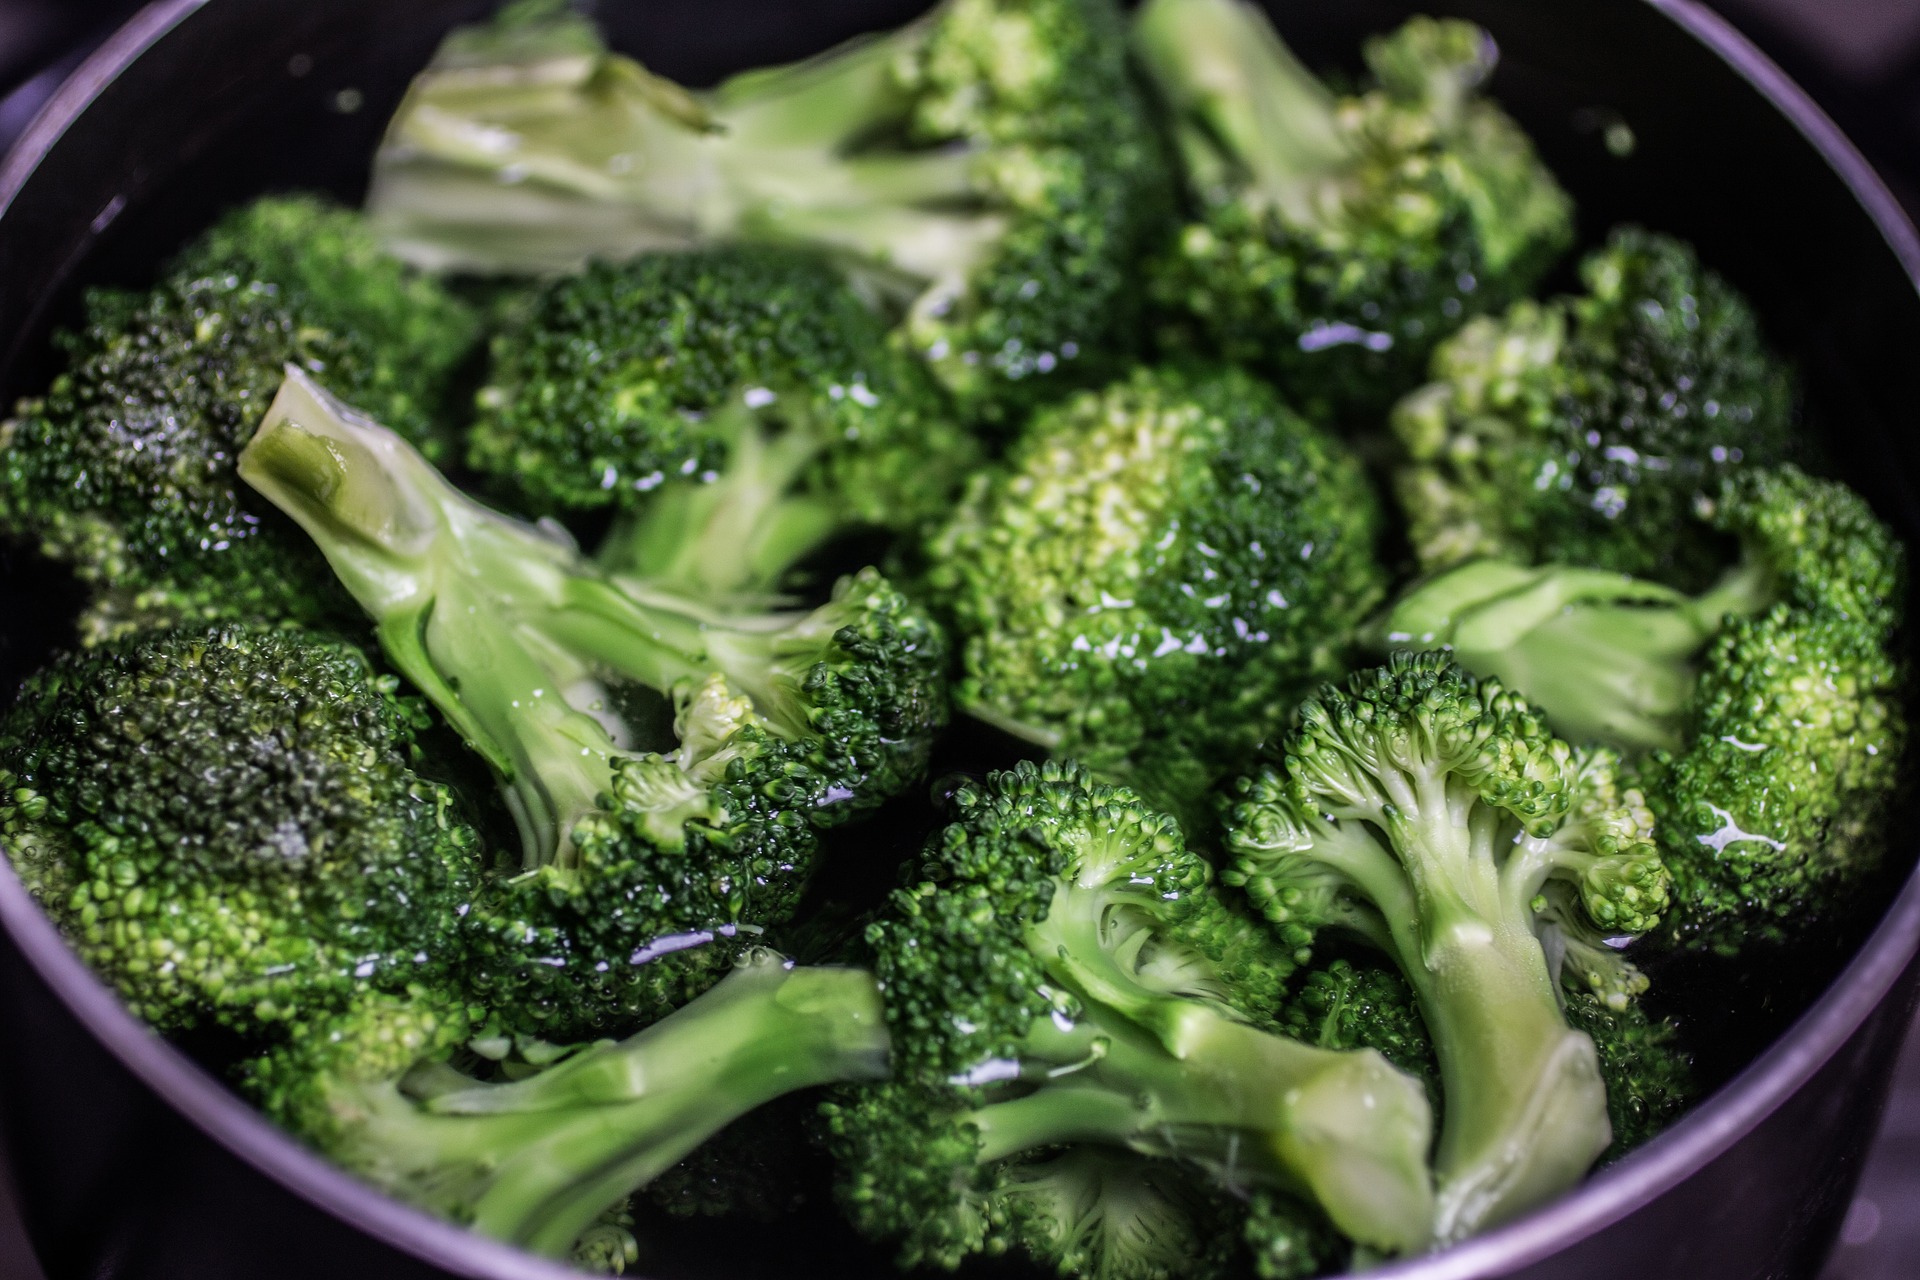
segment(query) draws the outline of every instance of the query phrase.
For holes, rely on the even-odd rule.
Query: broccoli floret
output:
[[[1737,622],[1716,638],[1705,656],[1683,751],[1658,753],[1648,765],[1643,785],[1674,886],[1676,935],[1692,944],[1733,954],[1753,940],[1790,940],[1842,917],[1881,858],[1906,740],[1905,671],[1874,627],[1832,611],[1781,606],[1760,618]]]
[[[1240,1273],[1236,1226],[1247,1210],[1179,1164],[1119,1149],[1081,1145],[1054,1156],[1017,1164],[1008,1169],[999,1193],[1020,1251],[1053,1267],[1061,1276],[1105,1280],[1225,1280]]]
[[[857,969],[793,966],[775,954],[753,953],[706,994],[622,1042],[585,1045],[530,1077],[490,1082],[465,1074],[451,1061],[485,1029],[479,1014],[443,991],[423,988],[365,999],[337,1016],[320,1019],[252,1065],[247,1085],[269,1113],[343,1167],[400,1199],[536,1252],[567,1258],[612,1209],[737,1117],[789,1092],[829,1083],[878,1079],[885,1076],[889,1041],[872,977]]]
[[[1567,997],[1568,1023],[1593,1038],[1607,1085],[1609,1121],[1614,1139],[1605,1156],[1609,1163],[1651,1140],[1697,1100],[1701,1092],[1690,1052],[1683,1045],[1675,1022],[1651,1017],[1639,1002],[1616,1009],[1588,996],[1575,993]]]
[[[650,254],[620,266],[597,265],[551,284],[494,343],[492,372],[470,440],[469,462],[498,481],[523,509],[547,513],[613,508],[626,516],[601,553],[604,567],[703,596],[767,594],[793,562],[840,534],[867,526],[907,530],[944,514],[980,454],[920,365],[888,349],[884,326],[823,261],[789,249],[737,247],[684,254]]]
[[[1328,686],[1303,706],[1280,761],[1241,783],[1228,826],[1230,872],[1288,939],[1339,926],[1388,952],[1414,990],[1439,1063],[1446,1107],[1436,1157],[1438,1242],[1457,1240],[1551,1198],[1576,1183],[1610,1142],[1605,1091],[1592,1041],[1566,1024],[1540,931],[1551,892],[1566,884],[1580,920],[1622,938],[1651,930],[1666,906],[1668,885],[1637,793],[1619,787],[1609,752],[1578,752],[1551,735],[1538,711],[1494,681],[1477,681],[1441,653],[1393,654],[1385,667],[1355,674],[1344,689]]]
[[[381,252],[357,215],[303,198],[265,200],[232,215],[183,254],[161,284],[143,294],[97,288],[87,295],[85,325],[55,338],[67,364],[43,396],[22,401],[0,429],[0,530],[30,540],[93,586],[98,598],[81,622],[82,636],[93,642],[149,624],[287,618],[325,627],[353,618],[352,603],[333,587],[320,557],[282,520],[237,482],[232,463],[280,384],[287,362],[322,371],[342,393],[427,447],[440,438],[432,416],[452,364],[476,330],[467,309]]]
[[[1853,619],[1870,643],[1892,631],[1903,599],[1903,554],[1895,537],[1860,497],[1840,483],[1813,478],[1791,466],[1743,472],[1729,479],[1703,513],[1713,528],[1738,540],[1741,556],[1708,591],[1690,597],[1662,584],[1601,570],[1552,563],[1530,568],[1502,559],[1475,560],[1414,587],[1396,603],[1378,630],[1382,647],[1445,646],[1474,674],[1496,677],[1543,708],[1556,732],[1574,742],[1599,742],[1632,751],[1683,746],[1700,651],[1729,618],[1754,616],[1783,601]]]
[[[1265,385],[1244,372],[1157,369],[1072,399],[1037,416],[1013,448],[1005,467],[981,481],[931,545],[930,587],[955,618],[966,664],[958,701],[973,714],[1134,787],[1199,828],[1211,820],[1201,799],[1218,776],[1242,763],[1313,682],[1341,669],[1356,626],[1384,592],[1387,576],[1374,554],[1379,512],[1361,467],[1341,446],[1289,411]]]
[[[1470,23],[1419,18],[1365,46],[1375,86],[1354,97],[1337,98],[1287,50],[1260,7],[1242,0],[1153,0],[1140,9],[1135,44],[1173,119],[1195,214],[1150,276],[1149,289],[1160,303],[1198,326],[1208,350],[1277,371],[1292,395],[1311,408],[1378,409],[1418,380],[1432,346],[1473,314],[1496,309],[1523,295],[1571,241],[1571,205],[1518,127],[1479,91],[1498,59],[1492,38]]]
[[[1329,1049],[1373,1049],[1400,1070],[1426,1084],[1430,1095],[1438,1102],[1439,1070],[1412,989],[1396,969],[1376,964],[1356,964],[1344,957],[1302,974],[1279,1011],[1277,1025],[1286,1034],[1305,1043]]]
[[[690,92],[607,50],[591,24],[563,12],[521,12],[510,26],[456,33],[409,93],[378,157],[370,208],[402,255],[431,266],[503,271],[573,270],[586,261],[744,241],[805,245],[826,253],[893,318],[901,346],[922,357],[973,414],[1002,418],[1073,378],[1105,377],[1135,344],[1134,260],[1161,232],[1173,195],[1156,135],[1127,66],[1123,21],[1109,0],[950,0],[911,24],[796,64],[741,73],[707,92]]]
[[[585,562],[563,534],[498,515],[455,489],[396,434],[351,413],[296,368],[240,462],[241,475],[310,532],[348,589],[370,614],[387,655],[494,769],[523,838],[523,875],[490,885],[468,917],[484,999],[504,1013],[547,1020],[542,1033],[564,1039],[625,1027],[710,985],[751,933],[785,919],[797,905],[818,850],[818,832],[871,808],[917,779],[946,716],[945,647],[939,630],[871,569],[840,583],[831,602],[805,614],[725,615],[684,597],[617,586]],[[650,698],[671,726],[615,714],[617,691]]]
[[[449,791],[412,771],[417,735],[430,713],[350,646],[296,630],[231,626],[207,632],[179,628],[68,655],[32,678],[0,728],[0,831],[24,878],[90,964],[118,990],[135,1013],[165,1031],[213,1021],[249,1032],[332,1008],[361,990],[442,978],[461,963],[455,925],[479,872],[479,843]]]
[[[1073,1274],[1155,1274],[1166,1259],[1106,1227],[1134,1220],[1143,1183],[1133,1173],[1118,1181],[1130,1202],[1095,1201],[1073,1216],[1097,1231],[1060,1231],[1061,1202],[1096,1195],[1085,1166],[1051,1164],[1090,1146],[1172,1158],[1228,1192],[1264,1187],[1313,1197],[1345,1233],[1391,1252],[1420,1247],[1430,1231],[1432,1202],[1425,1162],[1432,1113],[1420,1085],[1397,1074],[1377,1053],[1316,1049],[1257,1028],[1218,994],[1221,976],[1208,968],[1207,917],[1195,913],[1214,895],[1208,865],[1185,847],[1176,822],[1147,808],[1134,792],[1099,783],[1075,764],[1027,762],[956,793],[956,821],[932,839],[918,875],[866,934],[895,1040],[894,1078],[831,1103],[826,1113],[845,1205],[864,1234],[901,1240],[901,1263],[955,1267],[968,1256],[1018,1248]],[[1183,1199],[1155,1175],[1152,1213],[1171,1215]],[[1036,1183],[1052,1202],[1037,1231],[1032,1216]],[[1160,1224],[1150,1235],[1194,1239],[1198,1228]]]
[[[1786,460],[1795,400],[1789,370],[1768,350],[1748,303],[1678,240],[1625,228],[1581,265],[1587,294],[1543,304],[1520,302],[1501,319],[1479,318],[1435,352],[1432,384],[1409,395],[1394,411],[1393,424],[1408,457],[1396,480],[1416,553],[1428,568],[1442,568],[1477,555],[1503,556],[1525,564],[1545,559],[1650,577],[1691,592],[1707,586],[1722,565],[1723,551],[1711,528],[1693,517],[1731,475]]]

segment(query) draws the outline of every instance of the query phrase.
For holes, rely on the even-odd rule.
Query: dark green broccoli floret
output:
[[[1657,1136],[1700,1097],[1700,1085],[1693,1069],[1692,1055],[1682,1045],[1674,1022],[1651,1018],[1639,1002],[1615,1009],[1591,997],[1573,992],[1567,999],[1568,1023],[1593,1038],[1608,1091],[1608,1112],[1614,1141],[1605,1154],[1609,1163]]]
[[[1884,854],[1886,830],[1905,746],[1904,669],[1872,627],[1838,613],[1782,605],[1763,617],[1735,623],[1714,640],[1704,659],[1683,750],[1655,755],[1645,772],[1644,786],[1674,885],[1676,931],[1684,939],[1732,953],[1753,939],[1790,939],[1841,917]]]
[[[907,530],[944,514],[980,454],[920,365],[888,348],[884,326],[828,266],[810,255],[782,249],[733,248],[674,255],[650,254],[620,266],[598,265],[549,285],[494,342],[492,370],[468,457],[535,513],[611,508],[626,514],[601,555],[605,568],[705,595],[766,593],[792,563],[839,534],[866,526]]]
[[[1892,630],[1903,601],[1903,553],[1896,539],[1860,497],[1838,482],[1814,479],[1791,465],[1769,470],[1746,470],[1729,479],[1702,513],[1715,529],[1736,539],[1742,555],[1709,590],[1691,598],[1667,586],[1613,572],[1552,563],[1530,568],[1502,559],[1474,560],[1414,587],[1396,603],[1378,630],[1382,647],[1445,646],[1470,672],[1495,677],[1544,709],[1556,732],[1575,742],[1600,742],[1627,750],[1681,748],[1694,693],[1698,653],[1729,619],[1757,615],[1782,601],[1852,619],[1869,645]]]
[[[1585,944],[1594,933],[1631,937],[1653,928],[1667,903],[1667,883],[1638,794],[1619,787],[1610,753],[1579,753],[1550,734],[1540,714],[1494,681],[1477,682],[1442,653],[1393,654],[1387,666],[1354,675],[1344,690],[1329,686],[1303,706],[1281,761],[1243,782],[1229,820],[1230,880],[1241,882],[1291,946],[1330,926],[1346,929],[1391,955],[1413,988],[1439,1063],[1446,1107],[1436,1157],[1438,1242],[1451,1242],[1538,1204],[1574,1185],[1610,1142],[1605,1091],[1592,1041],[1566,1025],[1541,930]]]
[[[233,628],[205,632],[181,629],[113,643],[63,658],[30,680],[0,729],[0,831],[26,882],[94,968],[149,1022],[168,1031],[212,1020],[245,1030],[319,1013],[361,990],[441,977],[459,965],[456,922],[474,890],[480,851],[450,792],[412,772],[415,736],[430,714],[418,700],[396,696],[393,677],[376,676],[356,649],[300,631]]]
[[[1434,354],[1432,384],[1410,395],[1394,412],[1394,426],[1409,456],[1397,479],[1415,550],[1424,566],[1440,569],[1477,555],[1498,555],[1526,564],[1548,560],[1651,577],[1685,590],[1700,590],[1718,573],[1725,555],[1711,528],[1694,517],[1730,475],[1785,460],[1795,401],[1788,370],[1769,350],[1746,301],[1679,241],[1626,228],[1582,264],[1587,294],[1543,304],[1522,301],[1501,319],[1478,319]]]
[[[1413,990],[1396,969],[1376,964],[1357,964],[1345,959],[1338,959],[1302,975],[1278,1013],[1279,1028],[1302,1042],[1330,1049],[1373,1049],[1402,1071],[1424,1082],[1437,1101],[1439,1072]]]
[[[1259,1029],[1220,995],[1223,976],[1208,965],[1209,937],[1221,929],[1208,865],[1185,847],[1178,826],[1125,789],[1101,784],[1072,763],[1023,764],[956,793],[956,821],[931,841],[917,878],[866,934],[895,1042],[893,1079],[849,1094],[827,1108],[831,1144],[843,1170],[841,1197],[863,1233],[900,1240],[902,1264],[953,1267],[969,1256],[1017,1248],[1073,1275],[1159,1275],[1168,1262],[1127,1227],[1143,1212],[1158,1222],[1143,1239],[1201,1239],[1176,1173],[1201,1173],[1219,1189],[1269,1188],[1312,1197],[1347,1234],[1390,1252],[1419,1248],[1429,1236],[1432,1205],[1425,1162],[1431,1111],[1419,1084],[1399,1075],[1377,1053],[1320,1050]],[[1177,1169],[1157,1174],[1080,1155],[1090,1147],[1177,1158]],[[1126,1200],[1106,1200],[1097,1187],[1109,1179]],[[1061,1230],[1063,1218],[1093,1224],[1086,1230]]]
[[[403,104],[378,159],[370,207],[402,255],[431,266],[515,271],[575,269],[585,261],[743,241],[805,245],[826,253],[897,322],[895,332],[974,413],[1003,417],[1061,382],[1108,375],[1135,342],[1134,259],[1159,235],[1172,199],[1164,160],[1126,61],[1123,21],[1109,0],[948,0],[918,21],[796,64],[741,73],[709,91],[690,92],[607,50],[590,24],[551,4],[488,30],[456,32]]]
[[[1475,313],[1493,310],[1524,294],[1571,240],[1571,205],[1517,126],[1479,91],[1498,59],[1491,37],[1470,23],[1419,18],[1365,46],[1375,86],[1354,97],[1338,98],[1295,59],[1258,5],[1239,0],[1154,0],[1140,9],[1135,44],[1169,111],[1184,159],[1194,216],[1155,270],[1148,287],[1162,304],[1200,328],[1206,349],[1277,371],[1299,403],[1377,409],[1417,382],[1433,345]]]
[[[676,1004],[711,982],[750,935],[793,912],[818,850],[818,832],[872,807],[918,778],[946,714],[945,647],[938,629],[871,569],[842,582],[830,602],[808,613],[721,615],[688,598],[617,586],[584,561],[562,534],[496,514],[455,489],[397,435],[346,410],[296,370],[240,461],[240,474],[311,533],[352,595],[368,610],[387,655],[495,770],[524,840],[523,876],[490,885],[468,918],[481,994],[505,1016],[548,1020],[543,1033],[562,1039],[617,1028]],[[622,692],[628,702],[651,700],[664,724],[616,714]]]
[[[872,977],[857,969],[794,967],[776,954],[753,953],[707,993],[624,1041],[582,1046],[536,1074],[510,1082],[475,1079],[449,1060],[485,1043],[478,1013],[442,991],[426,988],[370,997],[332,1018],[320,1018],[251,1066],[247,1086],[271,1114],[343,1167],[401,1199],[503,1240],[560,1258],[575,1254],[585,1234],[602,1254],[627,1255],[607,1215],[708,1137],[750,1110],[792,1091],[829,1083],[878,1079],[885,1075],[889,1040]]]
[[[144,294],[102,289],[89,292],[83,329],[56,337],[67,366],[43,396],[22,401],[0,431],[0,530],[32,540],[49,556],[71,566],[98,594],[80,629],[89,641],[172,620],[288,618],[325,626],[353,617],[351,603],[331,584],[322,560],[286,522],[237,482],[232,463],[292,364],[321,372],[345,395],[425,446],[439,439],[433,417],[450,368],[476,331],[467,309],[383,254],[356,215],[303,197],[262,201],[232,215],[181,256],[162,283]]]
[[[1243,372],[1152,370],[1040,413],[1017,442],[1004,468],[981,481],[932,546],[931,588],[956,619],[966,658],[959,702],[973,714],[1127,783],[1191,822],[1208,787],[1276,727],[1311,683],[1341,669],[1357,623],[1385,591],[1385,572],[1374,556],[1378,509],[1358,461],[1281,404],[1270,388]]]

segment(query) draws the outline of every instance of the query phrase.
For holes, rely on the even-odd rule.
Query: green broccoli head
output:
[[[1395,967],[1340,958],[1304,972],[1278,1009],[1277,1024],[1285,1033],[1305,1043],[1328,1049],[1373,1049],[1397,1068],[1427,1085],[1430,1096],[1438,1100],[1439,1072],[1414,993]]]
[[[902,1263],[954,1267],[967,1257],[1019,1248],[1059,1267],[1095,1265],[1099,1274],[1153,1274],[1164,1254],[1119,1253],[1107,1226],[1132,1221],[1139,1204],[1095,1196],[1082,1166],[1050,1163],[1090,1148],[1176,1158],[1221,1189],[1274,1188],[1315,1198],[1344,1232],[1391,1251],[1419,1247],[1430,1226],[1425,1164],[1430,1110],[1419,1085],[1396,1074],[1376,1053],[1318,1050],[1259,1029],[1219,993],[1223,981],[1195,934],[1215,893],[1207,864],[1185,847],[1175,822],[1148,809],[1132,791],[1098,783],[1077,765],[1025,763],[956,794],[956,821],[931,841],[917,881],[899,892],[866,934],[896,1045],[891,1082],[848,1094],[827,1108],[830,1143],[842,1167],[841,1197],[863,1233],[900,1240]],[[1068,1261],[1062,1251],[1085,1237],[1057,1229],[1066,1197],[1087,1197],[1076,1216],[1103,1229],[1098,1262]],[[1154,1214],[1170,1214],[1187,1199],[1170,1173],[1152,1180]],[[1130,1198],[1140,1194],[1141,1175],[1130,1173],[1110,1188]],[[1034,1233],[1035,1187],[1047,1189],[1043,1233]]]
[[[246,1031],[334,1008],[359,990],[441,979],[461,965],[457,924],[476,887],[479,845],[449,790],[414,774],[415,737],[428,713],[348,646],[304,632],[231,626],[207,632],[180,628],[69,655],[29,680],[0,733],[0,829],[28,881],[85,957],[141,1017],[166,1030],[214,1021]]]
[[[1171,187],[1154,131],[1127,67],[1123,23],[1108,0],[950,0],[914,23],[796,64],[745,72],[708,91],[690,92],[609,51],[588,22],[563,12],[453,37],[404,102],[378,159],[371,208],[403,255],[433,266],[515,271],[574,269],[586,261],[741,242],[803,245],[825,253],[894,319],[898,343],[923,359],[973,415],[1008,418],[1065,381],[1106,375],[1133,347],[1138,318],[1128,271],[1166,219]]]
[[[745,615],[717,612],[683,596],[610,581],[553,530],[504,518],[461,493],[397,435],[348,411],[295,371],[240,461],[242,476],[310,532],[347,588],[369,613],[388,656],[494,769],[522,834],[524,875],[491,892],[466,924],[486,954],[477,966],[497,1005],[560,1039],[620,1028],[670,1007],[731,963],[730,945],[786,918],[797,905],[818,853],[818,831],[872,808],[919,777],[946,716],[945,647],[938,628],[871,569],[843,582],[828,603],[811,612]]]
[[[1365,47],[1374,85],[1357,96],[1338,98],[1295,59],[1258,6],[1238,0],[1155,0],[1140,11],[1135,45],[1174,119],[1195,214],[1157,264],[1149,287],[1162,306],[1199,328],[1205,346],[1233,359],[1273,368],[1304,404],[1375,410],[1417,380],[1432,346],[1473,314],[1497,309],[1525,293],[1572,239],[1572,206],[1513,121],[1479,91],[1498,59],[1488,34],[1469,23],[1418,18]]]
[[[90,641],[175,620],[285,618],[327,627],[352,618],[352,604],[329,581],[322,561],[287,524],[236,481],[233,462],[292,364],[314,371],[425,447],[440,439],[434,417],[449,369],[475,331],[466,309],[382,254],[355,214],[296,198],[262,201],[231,216],[184,253],[161,284],[143,294],[101,289],[88,293],[84,327],[57,339],[67,362],[44,395],[22,401],[0,429],[0,529],[33,541],[97,590],[81,631]]]
[[[627,515],[602,558],[608,568],[703,595],[766,592],[793,562],[840,533],[861,527],[912,528],[944,512],[980,453],[920,365],[888,349],[884,325],[822,259],[780,248],[733,247],[680,254],[650,254],[619,266],[597,265],[547,285],[494,342],[491,381],[480,395],[481,415],[471,435],[469,460],[528,510],[550,513],[611,507]]]
[[[1546,304],[1518,303],[1504,318],[1476,320],[1434,354],[1433,383],[1407,397],[1394,412],[1394,426],[1408,457],[1396,481],[1421,563],[1435,569],[1478,555],[1499,555],[1527,564],[1543,559],[1651,577],[1688,591],[1710,583],[1725,559],[1721,542],[1697,515],[1733,474],[1782,462],[1789,450],[1794,398],[1789,372],[1768,349],[1746,301],[1679,241],[1629,228],[1618,232],[1581,266],[1587,294]]]
[[[1282,405],[1270,389],[1245,373],[1161,369],[1079,396],[1036,417],[1001,469],[979,484],[932,545],[931,588],[955,617],[966,665],[958,699],[972,713],[1127,783],[1190,820],[1210,785],[1282,721],[1298,695],[1341,664],[1354,628],[1385,590],[1385,572],[1374,556],[1378,511],[1359,462]]]
[[[1556,901],[1591,933],[1623,937],[1649,931],[1667,906],[1668,886],[1639,793],[1622,785],[1609,752],[1578,752],[1549,732],[1539,712],[1494,681],[1476,681],[1443,653],[1400,654],[1305,703],[1278,764],[1242,782],[1226,833],[1234,864],[1229,874],[1290,940],[1338,926],[1385,950],[1413,987],[1439,1063],[1447,1106],[1437,1154],[1438,1240],[1453,1240],[1538,1204],[1575,1184],[1610,1141],[1604,1088],[1592,1042],[1566,1024],[1542,932],[1558,921],[1545,915]]]
[[[1904,670],[1875,628],[1856,617],[1784,605],[1759,618],[1734,623],[1712,643],[1703,661],[1685,749],[1659,755],[1648,765],[1644,784],[1674,886],[1676,931],[1694,943],[1733,953],[1750,939],[1791,939],[1843,914],[1880,859],[1905,745]]]
[[[539,1061],[510,1074],[487,1069],[510,1048],[481,1014],[447,988],[423,986],[373,995],[311,1024],[249,1065],[245,1085],[271,1115],[341,1166],[399,1199],[532,1251],[565,1258],[590,1248],[622,1258],[630,1241],[611,1231],[619,1206],[732,1121],[790,1092],[829,1083],[878,1079],[886,1073],[888,1037],[872,977],[857,969],[795,966],[771,952],[745,955],[711,990],[627,1039],[572,1046],[537,1045]]]

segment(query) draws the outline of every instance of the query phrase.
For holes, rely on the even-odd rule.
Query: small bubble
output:
[[[349,115],[357,113],[365,104],[365,97],[362,90],[350,87],[339,90],[334,96],[332,103],[333,109],[340,114]]]

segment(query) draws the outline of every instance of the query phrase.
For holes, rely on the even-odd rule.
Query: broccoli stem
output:
[[[734,402],[718,432],[728,443],[726,468],[710,482],[669,484],[614,527],[595,559],[615,576],[630,576],[703,598],[752,597],[770,594],[784,570],[826,542],[846,523],[843,504],[799,492],[802,475],[827,444],[804,421],[766,429],[751,410]]]
[[[1312,1195],[1346,1233],[1388,1249],[1410,1250],[1427,1242],[1434,1210],[1425,1157],[1431,1117],[1425,1093],[1374,1053],[1323,1050],[1268,1033],[1196,1005],[1181,1021],[1183,1052],[1177,1056],[1127,1022],[1092,1005],[1080,1021],[1065,1027],[1049,1019],[1036,1025],[1023,1044],[1022,1078],[1046,1081],[1030,1095],[977,1109],[971,1116],[982,1136],[981,1163],[1040,1147],[1092,1141],[1199,1163],[1230,1184],[1276,1186]]]
[[[741,1115],[794,1090],[832,1082],[884,1079],[889,1046],[879,994],[870,974],[854,969],[795,966],[764,952],[737,969],[710,991],[622,1043],[598,1046],[522,1082],[460,1088],[415,1101],[390,1086],[369,1106],[350,1158],[363,1171],[399,1175],[402,1192],[432,1204],[444,1171],[479,1169],[486,1184],[468,1208],[477,1231],[560,1257],[602,1212],[649,1182]]]
[[[863,145],[904,131],[914,100],[897,67],[922,44],[937,20],[931,15],[883,38],[859,40],[798,64],[747,72],[698,97],[623,57],[564,44],[549,57],[534,30],[521,35],[528,57],[497,47],[478,66],[436,65],[418,80],[379,159],[370,204],[395,251],[424,267],[541,272],[575,267],[590,257],[625,258],[650,249],[676,250],[741,238],[825,244],[854,258],[887,301],[903,305],[931,281],[962,277],[1004,233],[1004,220],[972,215],[981,186],[971,150],[946,147],[868,155]]]
[[[1255,189],[1299,225],[1317,225],[1326,215],[1323,187],[1353,163],[1353,148],[1338,124],[1335,96],[1288,49],[1258,6],[1238,0],[1151,0],[1141,9],[1134,26],[1135,49],[1177,116],[1176,133],[1199,189],[1204,190],[1233,179],[1250,180]]]
[[[523,837],[527,868],[573,866],[572,830],[608,790],[616,747],[603,725],[580,706],[597,700],[597,677],[610,674],[666,693],[718,670],[780,731],[798,736],[809,728],[797,685],[805,670],[787,671],[782,659],[816,633],[789,618],[723,619],[669,593],[617,587],[583,563],[569,541],[484,508],[454,487],[404,441],[339,404],[302,372],[293,370],[239,463],[240,475],[308,529],[343,583],[373,618],[383,646],[400,671],[419,687],[510,784],[506,792]]]
[[[1499,860],[1513,834],[1505,817],[1436,771],[1398,779],[1375,819],[1389,833],[1413,890],[1413,909],[1383,912],[1400,966],[1416,992],[1440,1065],[1446,1107],[1434,1165],[1437,1182],[1435,1239],[1451,1243],[1525,1210],[1575,1185],[1611,1140],[1605,1093],[1592,1040],[1567,1025],[1530,913],[1503,872],[1530,878],[1537,870],[1530,859],[1520,858],[1504,869]]]
[[[1679,747],[1681,723],[1691,702],[1695,677],[1694,658],[1729,616],[1748,616],[1769,607],[1780,591],[1764,567],[1749,559],[1732,569],[1708,592],[1691,598],[1669,587],[1617,573],[1558,565],[1528,568],[1497,558],[1467,563],[1414,588],[1394,606],[1382,629],[1386,645],[1448,646],[1464,668],[1521,691],[1546,711],[1557,733],[1575,742],[1602,742],[1632,751]]]

